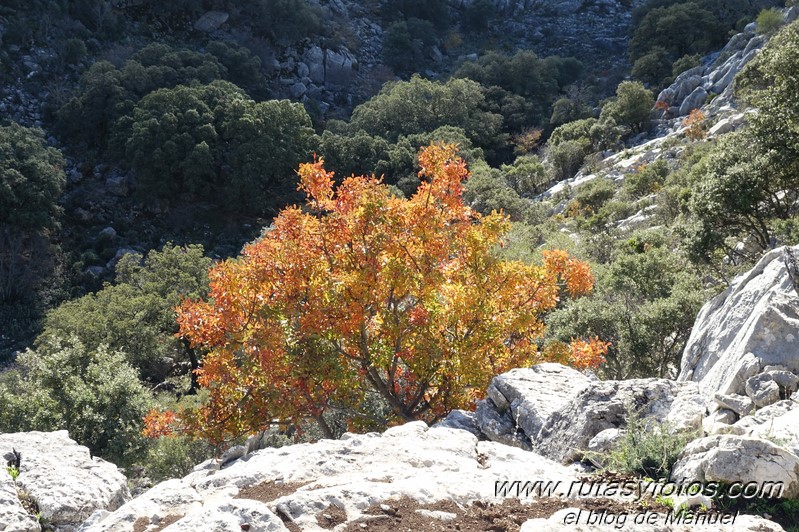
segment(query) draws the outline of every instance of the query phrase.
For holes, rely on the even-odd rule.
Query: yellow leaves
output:
[[[188,430],[220,437],[274,418],[286,419],[319,414],[331,402],[358,407],[364,389],[383,379],[376,388],[391,391],[396,415],[432,419],[448,410],[472,405],[477,390],[484,390],[495,374],[551,357],[583,368],[601,361],[604,345],[594,340],[539,354],[537,343],[544,331],[543,313],[555,307],[562,287],[571,297],[589,292],[594,282],[587,265],[559,251],[546,252],[543,267],[500,260],[493,252],[511,225],[501,213],[480,217],[462,203],[462,183],[469,173],[452,146],[430,146],[420,152],[421,177],[429,178],[410,199],[392,197],[384,184],[374,177],[349,177],[334,191],[332,174],[318,161],[300,167],[300,189],[306,192],[311,213],[296,207],[284,209],[260,239],[246,246],[240,259],[223,263],[213,268],[210,298],[207,302],[185,302],[179,309],[180,334],[208,352],[199,378],[210,394],[207,404],[194,414],[178,414]],[[156,432],[167,422],[153,415],[152,428]]]
[[[328,209],[331,205],[330,203],[333,196],[333,172],[328,172],[323,169],[323,159],[315,159],[314,162],[301,164],[298,172],[300,179],[298,190],[305,192],[308,196],[311,204],[322,209]]]
[[[706,138],[707,132],[706,115],[699,109],[693,109],[690,113],[683,121],[682,125],[686,128],[684,133],[686,137],[692,140],[700,140]]]
[[[587,263],[569,257],[565,251],[559,250],[553,250],[549,251],[544,251],[544,266],[549,271],[558,274],[565,285],[566,289],[571,297],[576,297],[581,295],[585,295],[591,292],[593,288],[593,276]]]

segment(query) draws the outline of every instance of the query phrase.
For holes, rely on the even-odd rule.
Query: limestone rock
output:
[[[687,116],[691,111],[700,107],[704,104],[707,99],[708,93],[703,87],[699,86],[684,99],[679,109],[679,116]]]
[[[750,435],[762,438],[773,442],[787,449],[799,457],[799,409],[793,409],[779,416],[772,417],[766,422],[753,426],[749,432]]]
[[[780,417],[797,408],[799,404],[791,400],[782,400],[767,406],[750,415],[742,417],[735,425],[740,428],[746,433],[755,427],[762,425],[770,425],[774,419]]]
[[[42,529],[35,517],[26,511],[19,498],[16,485],[4,467],[0,467],[0,529],[4,532],[38,532]]]
[[[691,442],[682,453],[672,472],[672,481],[679,481],[683,480],[705,482],[715,481],[730,484],[735,482],[756,483],[762,487],[773,486],[777,483],[782,483],[782,497],[796,497],[799,493],[799,457],[769,441],[752,437],[729,435],[716,435]]]
[[[216,11],[208,11],[195,22],[194,27],[196,30],[204,32],[211,32],[219,28],[228,20],[229,16],[228,12]]]
[[[501,413],[509,408],[512,421],[531,439],[535,437],[549,416],[564,407],[586,386],[591,382],[585,375],[571,368],[556,363],[544,363],[528,368],[518,368],[493,378],[487,392],[489,397]]]
[[[445,419],[437,423],[433,428],[450,428],[464,430],[478,437],[480,436],[480,430],[475,413],[462,410],[454,410],[449,413]]]
[[[597,382],[584,389],[567,405],[551,415],[533,442],[533,449],[547,457],[560,462],[566,463],[578,460],[596,435],[608,429],[625,427],[630,408],[635,410],[642,419],[650,418],[659,422],[668,422],[672,430],[699,431],[707,410],[705,399],[700,395],[697,386],[663,379],[634,379],[623,381],[607,381]]]
[[[557,493],[565,493],[577,476],[574,472],[539,455],[493,442],[481,441],[467,431],[443,427],[429,428],[422,422],[412,422],[388,430],[382,434],[346,434],[342,439],[259,450],[218,471],[198,471],[185,477],[161,483],[80,532],[113,532],[130,531],[134,522],[150,523],[147,530],[156,530],[155,523],[171,515],[178,519],[165,530],[233,530],[246,522],[255,530],[280,530],[277,515],[292,521],[302,531],[323,531],[315,516],[332,504],[345,510],[348,522],[360,518],[367,506],[406,496],[425,504],[446,499],[464,505],[476,500],[499,501],[494,492],[496,481],[543,479],[563,482]],[[247,488],[273,483],[274,499],[268,500]]]
[[[490,440],[496,442],[527,450],[531,450],[530,438],[518,427],[514,421],[509,409],[501,411],[490,398],[488,399],[479,401],[476,408],[476,420],[481,433]]]
[[[737,416],[735,412],[727,408],[723,408],[714,412],[704,419],[702,424],[705,434],[712,435],[726,432],[729,426],[736,422]]]
[[[724,409],[729,409],[741,417],[753,413],[754,409],[754,402],[749,397],[737,394],[727,395],[715,394],[715,402]]]
[[[794,373],[799,372],[799,344],[796,339],[799,326],[799,299],[785,265],[786,248],[777,248],[765,254],[752,270],[734,279],[730,287],[703,307],[698,316],[684,351],[678,380],[697,382],[703,394],[712,398],[716,393],[745,395],[746,381],[769,365],[779,365]]]
[[[746,382],[745,389],[748,396],[754,403],[756,407],[760,408],[775,403],[780,400],[780,388],[769,373],[762,373],[751,377]]]
[[[126,479],[116,466],[97,457],[92,458],[87,448],[79,445],[69,438],[66,430],[53,432],[32,432],[4,434],[0,435],[0,450],[9,452],[13,448],[22,453],[21,465],[17,485],[28,493],[37,503],[43,518],[56,527],[74,527],[83,522],[97,509],[115,510],[130,498]],[[6,520],[5,516],[0,516],[0,522]]]

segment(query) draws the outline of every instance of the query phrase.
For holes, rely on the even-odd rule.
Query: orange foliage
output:
[[[689,139],[698,140],[705,138],[706,134],[706,116],[700,109],[693,109],[690,113],[683,121],[683,124],[686,128],[685,134]]]
[[[537,346],[545,327],[540,317],[557,305],[562,295],[573,297],[590,292],[594,281],[587,265],[558,250],[547,253],[542,266],[502,260],[493,252],[511,226],[504,214],[479,215],[462,203],[463,182],[469,173],[452,146],[428,146],[419,154],[422,182],[412,199],[396,198],[376,177],[349,177],[334,191],[333,174],[324,170],[322,160],[300,166],[300,187],[308,196],[308,210],[293,207],[283,210],[263,237],[245,247],[240,258],[218,264],[210,271],[211,291],[208,301],[185,301],[179,309],[180,334],[195,347],[208,351],[198,376],[209,397],[201,408],[178,412],[171,424],[216,441],[264,427],[272,420],[295,421],[304,416],[318,419],[331,404],[357,409],[370,389],[377,392],[389,403],[397,419],[438,419],[453,408],[470,408],[495,375],[516,367],[531,365],[549,359]],[[560,352],[564,361],[580,368],[599,365],[608,345],[595,340],[577,341]],[[153,414],[147,418],[148,432],[157,436],[170,421],[164,414]]]

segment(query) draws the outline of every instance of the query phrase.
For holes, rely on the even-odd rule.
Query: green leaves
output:
[[[66,182],[63,171],[64,159],[56,148],[48,147],[44,139],[44,133],[41,129],[28,128],[13,123],[6,127],[0,127],[0,225],[14,226],[27,230],[38,230],[52,227],[56,224],[60,209],[57,203]]]
[[[17,358],[19,370],[5,374],[0,381],[0,430],[7,431],[68,429],[71,437],[101,456],[120,464],[130,463],[141,456],[145,442],[141,434],[143,416],[151,405],[150,392],[140,384],[136,370],[126,362],[124,352],[109,350],[104,344],[90,350],[74,336],[66,340],[52,339],[39,346],[36,351],[27,350]]]

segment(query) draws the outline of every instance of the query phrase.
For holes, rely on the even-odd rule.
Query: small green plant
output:
[[[782,14],[778,9],[773,8],[771,9],[765,9],[760,12],[756,20],[757,22],[757,29],[758,33],[768,35],[775,33],[782,25],[784,21]]]
[[[15,483],[20,473],[18,468],[14,466],[9,466],[8,468],[7,466],[7,470],[13,481],[14,479]]]
[[[599,457],[599,462],[604,464],[604,469],[621,473],[648,476],[657,479],[668,479],[672,468],[679,454],[688,442],[697,435],[692,432],[678,432],[667,422],[659,422],[652,419],[645,419],[631,406],[627,406],[627,425],[623,435],[620,439],[615,448]]]

